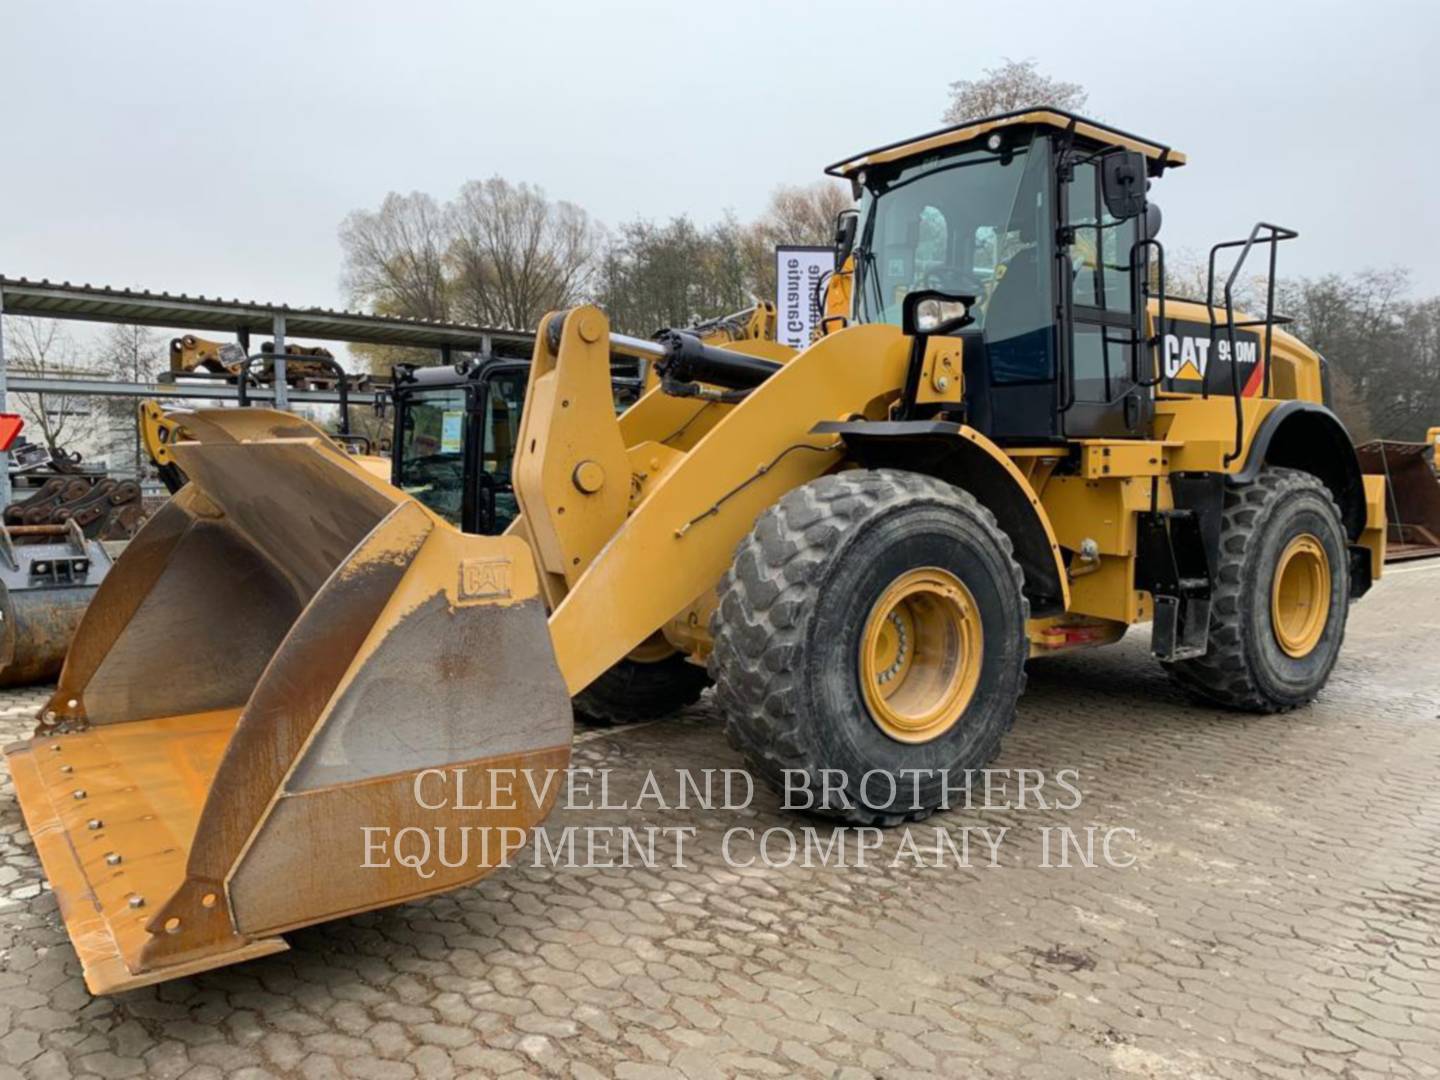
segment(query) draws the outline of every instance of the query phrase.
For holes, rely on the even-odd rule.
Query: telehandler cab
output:
[[[293,416],[259,409],[195,412],[173,453],[191,481],[140,533],[100,588],[33,739],[7,749],[17,792],[92,990],[101,994],[282,950],[285,930],[462,886],[496,868],[498,844],[459,866],[367,866],[366,829],[532,828],[546,817],[559,785],[514,783],[514,804],[477,812],[415,799],[416,780],[431,770],[561,770],[569,760],[573,698],[626,665],[662,673],[651,684],[688,695],[703,664],[732,741],[765,780],[826,777],[824,813],[884,825],[924,816],[996,752],[1013,719],[1029,656],[1109,642],[1148,620],[1152,652],[1179,682],[1212,703],[1269,714],[1305,704],[1321,690],[1338,655],[1349,605],[1380,573],[1385,538],[1380,478],[1363,478],[1344,428],[1324,404],[1322,362],[1274,316],[1236,313],[1231,289],[1245,258],[1295,234],[1267,224],[1211,253],[1240,256],[1221,289],[1200,302],[1168,297],[1149,183],[1185,161],[1170,147],[1056,110],[1039,108],[948,128],[851,157],[828,170],[854,184],[860,214],[842,233],[854,271],[849,312],[800,353],[755,338],[717,346],[680,331],[651,342],[613,334],[594,306],[548,314],[539,325],[512,470],[517,516],[502,536],[467,535]],[[613,355],[651,358],[659,382],[618,418],[611,400]]]

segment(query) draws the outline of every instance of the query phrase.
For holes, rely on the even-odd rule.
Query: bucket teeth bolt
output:
[[[143,896],[133,895],[129,897],[128,903],[131,908],[137,909],[143,907],[145,903]]]
[[[87,823],[87,828],[93,831],[100,829],[103,825],[103,821],[100,819],[90,819]]]
[[[110,853],[106,855],[106,863],[111,866],[118,865],[123,861],[121,855],[117,853]]]
[[[68,764],[60,766],[60,771],[67,774],[73,772],[73,766]]]
[[[83,789],[78,789],[73,792],[73,797],[77,800],[82,800],[86,798],[88,793]]]

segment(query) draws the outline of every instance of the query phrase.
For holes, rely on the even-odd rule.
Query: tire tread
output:
[[[1331,506],[1337,522],[1341,520],[1339,507],[1328,487],[1314,475],[1296,469],[1264,467],[1252,482],[1227,486],[1219,546],[1219,567],[1213,587],[1209,647],[1204,657],[1162,664],[1176,683],[1205,701],[1228,708],[1257,713],[1289,712],[1305,703],[1279,701],[1260,688],[1246,652],[1243,625],[1250,613],[1247,605],[1254,599],[1246,596],[1244,574],[1248,556],[1261,537],[1272,510],[1284,498],[1300,491],[1320,495]]]
[[[862,523],[904,504],[932,504],[957,510],[978,523],[1002,551],[1021,607],[1020,629],[1023,639],[1029,608],[1010,538],[1000,529],[992,513],[966,491],[932,477],[903,470],[881,469],[837,472],[793,489],[763,514],[739,547],[717,590],[719,601],[711,625],[714,647],[708,664],[729,741],[756,774],[779,788],[787,770],[814,770],[820,753],[797,708],[799,658],[804,646],[804,611],[820,602],[821,574]],[[923,809],[903,814],[883,814],[858,805],[854,808],[824,807],[821,812],[860,824],[892,825],[925,817],[932,811]],[[982,769],[998,755],[1002,736],[1014,723],[1013,702],[1002,731],[996,731],[973,767]],[[1026,683],[1022,670],[1018,682],[1017,701]]]

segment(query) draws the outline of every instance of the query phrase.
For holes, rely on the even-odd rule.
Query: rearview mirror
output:
[[[1106,208],[1112,217],[1122,221],[1136,217],[1143,212],[1146,200],[1147,176],[1145,156],[1137,151],[1118,151],[1107,154],[1100,159],[1102,192]]]
[[[857,233],[858,223],[858,211],[853,209],[841,210],[836,216],[834,241],[836,254],[835,258],[836,270],[842,268],[853,249]]]
[[[902,332],[908,336],[945,336],[975,321],[968,311],[975,300],[973,296],[945,293],[934,290],[918,290],[905,295],[902,307]]]

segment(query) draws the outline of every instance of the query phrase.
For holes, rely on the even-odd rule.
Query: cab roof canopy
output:
[[[864,168],[912,157],[976,139],[998,129],[1030,125],[1065,130],[1072,128],[1078,138],[1142,153],[1149,159],[1149,172],[1157,177],[1165,168],[1185,165],[1185,156],[1167,146],[1060,109],[1041,106],[969,121],[873,149],[828,166],[824,171],[830,175],[849,178]]]

